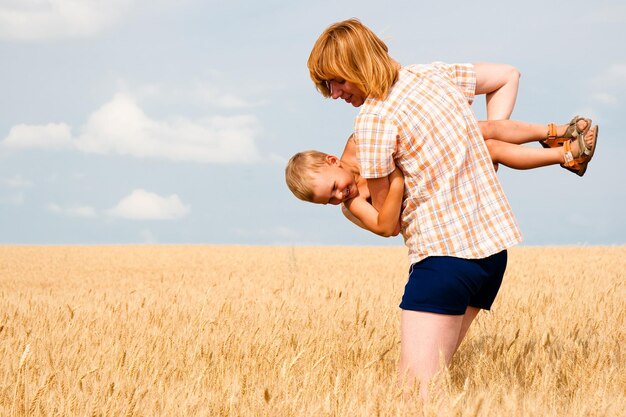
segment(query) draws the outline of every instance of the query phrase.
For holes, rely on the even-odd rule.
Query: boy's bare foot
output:
[[[596,127],[591,127],[587,132],[584,139],[585,143],[588,153],[593,150],[595,134]],[[574,159],[578,158],[582,155],[584,150],[581,150],[579,142],[576,138],[570,141],[571,152]],[[587,122],[583,121],[585,124]]]
[[[566,141],[577,139],[582,134],[586,134],[591,125],[591,119],[578,116],[574,116],[571,121],[567,124],[557,126],[555,123],[549,123],[548,126],[546,138],[540,140],[539,143],[545,148],[554,148],[563,146]]]
[[[597,142],[598,130],[597,124],[586,132],[584,137],[580,136],[574,140],[568,141],[563,144],[563,153],[564,163],[560,166],[582,177],[585,173],[588,165],[593,156]]]
[[[592,126],[588,131],[585,136],[585,144],[588,150],[592,151],[595,145],[596,132],[597,126]]]
[[[589,121],[585,119],[581,118],[576,122],[576,126],[580,132],[586,131],[585,130],[589,124]],[[557,125],[556,136],[559,137],[565,137],[565,134],[570,125],[571,124],[566,124],[558,126]]]

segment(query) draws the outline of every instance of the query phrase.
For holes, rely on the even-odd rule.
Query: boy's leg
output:
[[[516,145],[498,140],[489,139],[485,141],[491,157],[494,164],[502,164],[510,168],[522,170],[557,164],[561,164],[565,162],[563,147],[549,148],[529,147]],[[588,147],[593,147],[593,140],[595,133],[595,129],[591,128],[584,137]],[[571,153],[576,159],[580,154],[580,148],[577,139],[571,142]]]
[[[478,124],[484,139],[492,139],[507,142],[513,144],[522,144],[547,138],[548,129],[547,125],[535,124],[517,121],[503,120],[489,120],[487,121],[479,121]]]
[[[502,164],[510,168],[522,170],[563,163],[564,161],[564,154],[562,148],[552,148],[546,149],[539,147],[521,146],[497,140],[489,139],[485,141],[491,157],[494,164]]]
[[[530,123],[518,121],[502,120],[489,120],[485,121],[477,121],[484,139],[493,139],[514,144],[522,144],[546,139],[548,135],[548,125]],[[557,136],[564,135],[569,125],[564,124],[557,126],[556,131]],[[585,120],[579,120],[578,124],[579,130],[585,130],[587,123]]]
[[[487,114],[488,119],[493,120],[508,119],[513,111],[517,95],[520,75],[519,71],[515,67],[504,64],[482,63],[475,63],[474,67],[476,74],[476,86],[475,95],[486,94]]]

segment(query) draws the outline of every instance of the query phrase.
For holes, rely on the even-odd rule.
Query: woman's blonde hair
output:
[[[334,80],[347,80],[356,86],[368,97],[383,99],[398,77],[398,64],[389,56],[386,44],[357,19],[350,19],[330,25],[320,36],[312,49],[307,65],[309,69],[311,78],[320,92],[326,97],[331,97],[329,81]]]
[[[317,173],[322,167],[327,165],[326,158],[328,154],[314,150],[310,150],[297,153],[289,160],[285,170],[285,177],[287,185],[291,192],[298,198],[308,202],[312,202],[314,197],[311,185],[312,179],[312,174]]]

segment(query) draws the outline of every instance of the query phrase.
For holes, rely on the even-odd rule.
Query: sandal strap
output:
[[[583,117],[576,115],[571,119],[565,132],[562,137],[575,139],[581,135],[585,135],[591,126],[591,119]],[[578,127],[578,121],[586,121],[586,126],[583,130]]]
[[[579,157],[585,156],[589,156],[591,153],[591,149],[587,147],[585,139],[585,135],[579,135],[578,140],[579,147],[581,151]]]
[[[554,123],[548,123],[547,128],[548,128],[547,133],[547,137],[539,141],[542,146],[546,148],[551,148],[558,147],[562,146],[565,139],[557,135],[557,125]]]
[[[571,147],[571,141],[566,141],[568,142],[564,142],[563,146],[564,156],[564,166],[569,167],[575,164],[573,154],[572,156]]]

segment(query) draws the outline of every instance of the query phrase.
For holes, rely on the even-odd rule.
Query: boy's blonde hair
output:
[[[289,160],[285,170],[285,178],[288,187],[295,196],[300,199],[308,202],[312,202],[314,197],[311,186],[312,174],[319,172],[321,168],[327,165],[326,158],[328,154],[314,150],[310,150],[297,153],[293,156]]]
[[[368,97],[383,99],[398,77],[398,64],[389,56],[386,44],[357,19],[350,19],[330,25],[320,36],[312,49],[307,65],[309,69],[311,78],[320,92],[326,97],[331,97],[329,81],[334,80],[343,80],[348,81],[356,86]]]

